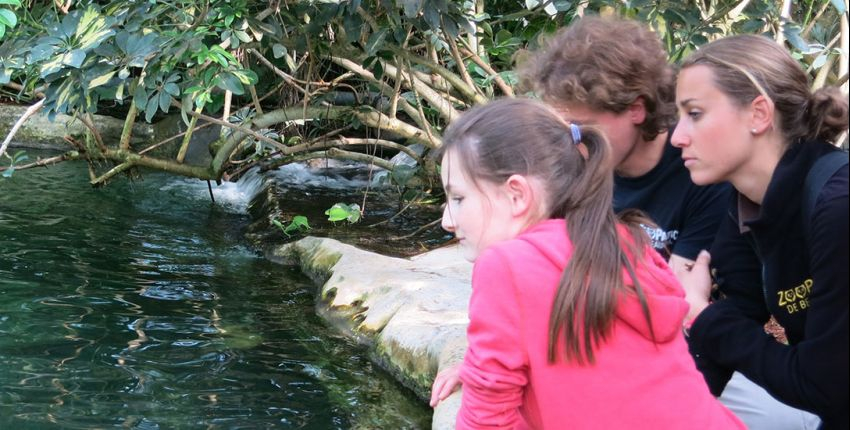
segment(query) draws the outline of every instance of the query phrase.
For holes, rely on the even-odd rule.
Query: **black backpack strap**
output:
[[[829,179],[843,166],[848,164],[848,153],[842,150],[836,150],[823,155],[813,164],[806,177],[803,192],[803,201],[802,214],[804,227],[804,231],[807,241],[811,236],[811,219],[819,194]]]

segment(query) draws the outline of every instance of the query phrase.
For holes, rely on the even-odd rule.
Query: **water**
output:
[[[325,166],[318,163],[311,166],[291,164],[269,174],[273,185],[258,195],[249,209],[258,220],[248,228],[248,236],[266,245],[290,241],[307,234],[319,237],[330,237],[358,247],[393,256],[413,256],[443,245],[454,237],[440,227],[441,208],[430,195],[402,189],[376,181],[387,171],[349,164]],[[325,211],[335,203],[356,204],[364,210],[359,222],[352,224],[343,221],[335,223],[328,221]],[[298,215],[307,217],[312,228],[307,232],[295,232],[289,238],[267,222],[268,214],[273,214],[284,222]],[[406,192],[409,197],[401,200],[400,194]]]
[[[147,173],[141,181],[116,180],[104,189],[92,190],[83,164],[65,163],[48,169],[16,172],[11,180],[0,180],[0,429],[93,428],[174,429],[282,428],[287,429],[428,428],[431,412],[365,358],[365,351],[328,328],[313,314],[315,286],[294,270],[267,262],[243,242],[243,230],[249,221],[244,211],[250,190],[230,185],[216,188],[216,204],[210,203],[206,183]]]

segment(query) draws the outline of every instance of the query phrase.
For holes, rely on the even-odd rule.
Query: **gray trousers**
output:
[[[791,407],[779,401],[773,397],[765,390],[738,372],[735,372],[721,395],[718,399],[745,424],[750,430],[816,430],[820,424],[820,419],[815,415],[808,412]]]

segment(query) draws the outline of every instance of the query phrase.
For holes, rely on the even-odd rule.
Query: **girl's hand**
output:
[[[685,291],[686,296],[686,300],[689,304],[690,308],[685,321],[691,322],[708,306],[712,283],[709,266],[711,258],[709,252],[702,250],[693,264],[687,271],[680,272],[677,276]]]
[[[432,386],[432,390],[430,402],[430,406],[433,408],[441,401],[445,399],[460,388],[461,382],[459,377],[461,365],[460,362],[447,368],[439,372],[436,377]]]

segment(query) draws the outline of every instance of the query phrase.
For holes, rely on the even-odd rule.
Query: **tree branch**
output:
[[[69,160],[76,160],[81,158],[79,151],[69,151],[60,155],[43,159],[40,158],[36,161],[32,163],[19,165],[14,166],[15,170],[23,170],[38,167],[42,167]],[[0,172],[7,170],[10,166],[0,166]]]
[[[459,113],[450,102],[427,84],[409,73],[408,76],[408,84],[411,89],[416,91],[435,109],[439,112],[440,116],[448,122],[458,117]],[[384,60],[380,60],[387,75],[394,76],[397,72],[397,66],[390,63]]]
[[[0,157],[5,154],[8,146],[20,128],[26,121],[28,119],[40,110],[44,103],[45,99],[41,99],[36,103],[28,107],[24,113],[15,123],[0,146]]]
[[[400,55],[407,60],[413,63],[424,66],[447,81],[453,87],[465,97],[473,102],[478,104],[485,103],[487,99],[468,86],[460,77],[443,67],[428,60],[401,50],[395,50],[397,55]]]
[[[282,164],[305,161],[312,159],[330,158],[335,159],[358,161],[368,164],[372,164],[386,170],[391,171],[396,167],[390,161],[377,157],[371,155],[347,151],[336,148],[331,148],[326,151],[306,153],[297,154],[287,158]],[[267,170],[270,168],[263,168]]]
[[[466,55],[468,55],[470,59],[489,74],[505,96],[514,97],[515,95],[513,90],[491,66],[484,61],[481,57],[465,48],[461,51]]]

